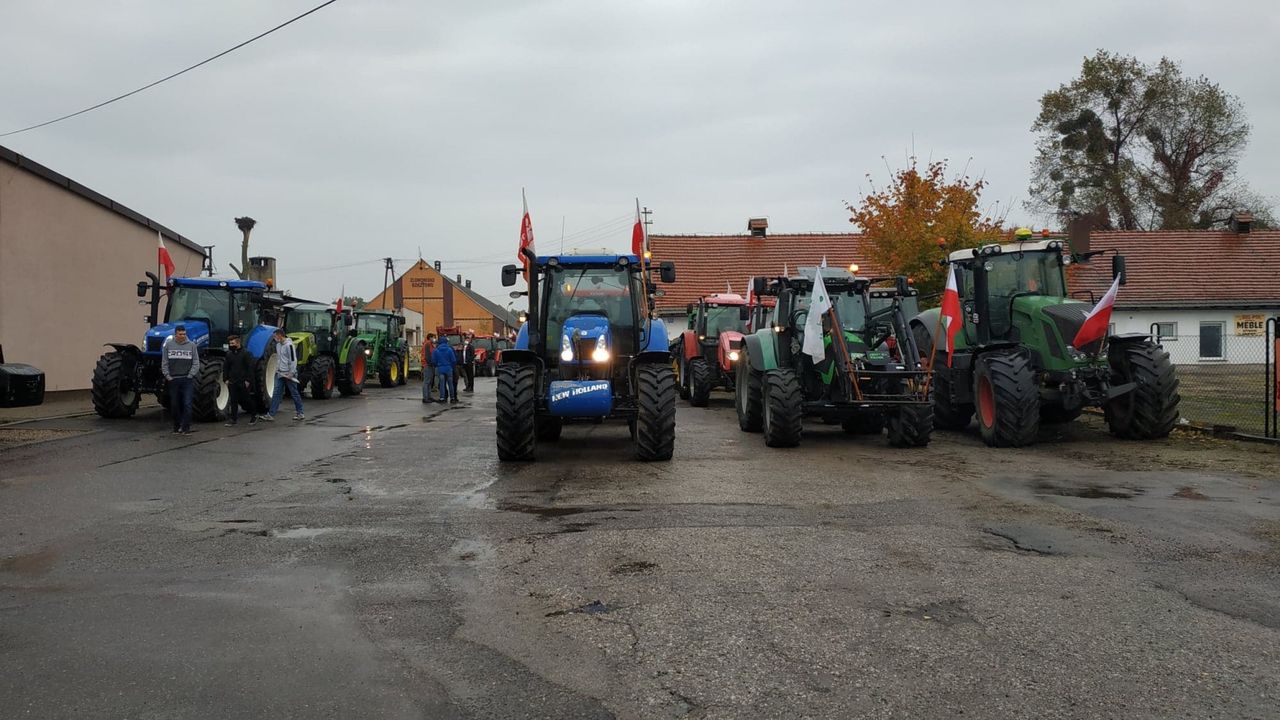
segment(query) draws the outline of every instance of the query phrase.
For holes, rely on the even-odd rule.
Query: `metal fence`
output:
[[[1276,437],[1276,333],[1277,319],[1269,319],[1262,335],[1217,335],[1209,338],[1199,335],[1160,336],[1159,341],[1169,353],[1178,373],[1181,417],[1195,424],[1234,430],[1243,433]],[[1156,336],[1158,330],[1153,324],[1151,331]]]

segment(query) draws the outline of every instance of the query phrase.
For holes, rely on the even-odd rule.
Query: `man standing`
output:
[[[431,394],[432,389],[435,382],[435,369],[432,354],[434,350],[436,337],[434,333],[428,333],[421,352],[423,378],[422,397],[422,403],[429,403],[433,401]]]
[[[468,331],[465,336],[462,348],[462,367],[465,379],[465,392],[473,393],[475,358],[474,331]]]
[[[303,407],[298,380],[298,366],[295,348],[283,329],[278,327],[273,334],[277,361],[274,389],[268,414],[262,418],[272,422],[281,404],[286,388],[292,398],[295,406],[294,421],[304,421]]]
[[[440,398],[440,403],[449,402],[454,403],[458,402],[454,369],[457,362],[457,357],[454,349],[446,338],[436,345],[432,356],[438,381]]]
[[[173,423],[173,434],[189,434],[193,432],[190,427],[196,379],[200,368],[200,360],[196,344],[188,339],[185,324],[179,323],[175,325],[174,335],[166,339],[162,347],[162,358],[161,371],[168,385],[169,408]]]
[[[227,384],[230,393],[229,412],[227,427],[231,427],[237,424],[241,406],[248,413],[250,426],[256,424],[258,411],[252,388],[254,362],[252,356],[241,348],[241,337],[233,334],[228,337],[229,348],[223,364],[224,380]]]

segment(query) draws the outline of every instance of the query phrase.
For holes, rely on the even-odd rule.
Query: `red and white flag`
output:
[[[637,256],[642,262],[644,259],[644,253],[648,250],[647,235],[642,221],[640,207],[637,197],[636,204],[636,221],[633,227],[632,244],[631,253]]]
[[[173,277],[176,270],[176,266],[164,244],[162,234],[157,230],[158,242],[158,265],[164,269],[164,276],[162,279],[162,284],[167,284],[169,279]]]
[[[527,249],[531,253],[536,254],[534,239],[530,215],[528,208],[527,200],[522,189],[523,211],[524,209],[521,225],[518,252],[518,257],[527,274],[529,265],[529,261],[524,252]]]
[[[754,277],[750,277],[747,282],[747,289],[746,302],[748,306],[752,305],[754,301]]]
[[[947,366],[952,367],[952,358],[955,347],[955,337],[962,326],[963,319],[954,267],[949,267],[948,277],[941,304],[941,318],[944,325],[945,342],[947,354]]]
[[[340,317],[343,312],[343,307],[345,292],[345,284],[343,284],[341,292],[336,304],[336,315]]]
[[[1118,291],[1121,277],[1117,276],[1107,292],[1092,310],[1087,313],[1084,321],[1070,344],[1077,349],[1103,338],[1107,335],[1112,311]]]

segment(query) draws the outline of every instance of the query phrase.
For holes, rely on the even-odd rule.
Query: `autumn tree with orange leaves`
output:
[[[931,162],[921,169],[916,158],[911,157],[907,167],[894,173],[888,186],[878,189],[874,187],[855,204],[847,203],[851,220],[862,232],[867,253],[879,272],[910,275],[923,296],[940,293],[945,284],[945,272],[939,261],[952,251],[1001,240],[1004,234],[1003,216],[980,210],[980,194],[987,184],[981,179],[971,179],[966,174],[948,180],[946,160]],[[939,239],[945,240],[945,247],[939,247]]]

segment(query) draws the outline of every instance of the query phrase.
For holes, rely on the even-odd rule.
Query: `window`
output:
[[[1177,334],[1177,322],[1156,322],[1156,326],[1157,342],[1175,341],[1178,339]]]
[[[1199,342],[1199,357],[1203,360],[1223,360],[1223,344],[1224,322],[1201,322],[1199,326],[1200,337]]]

